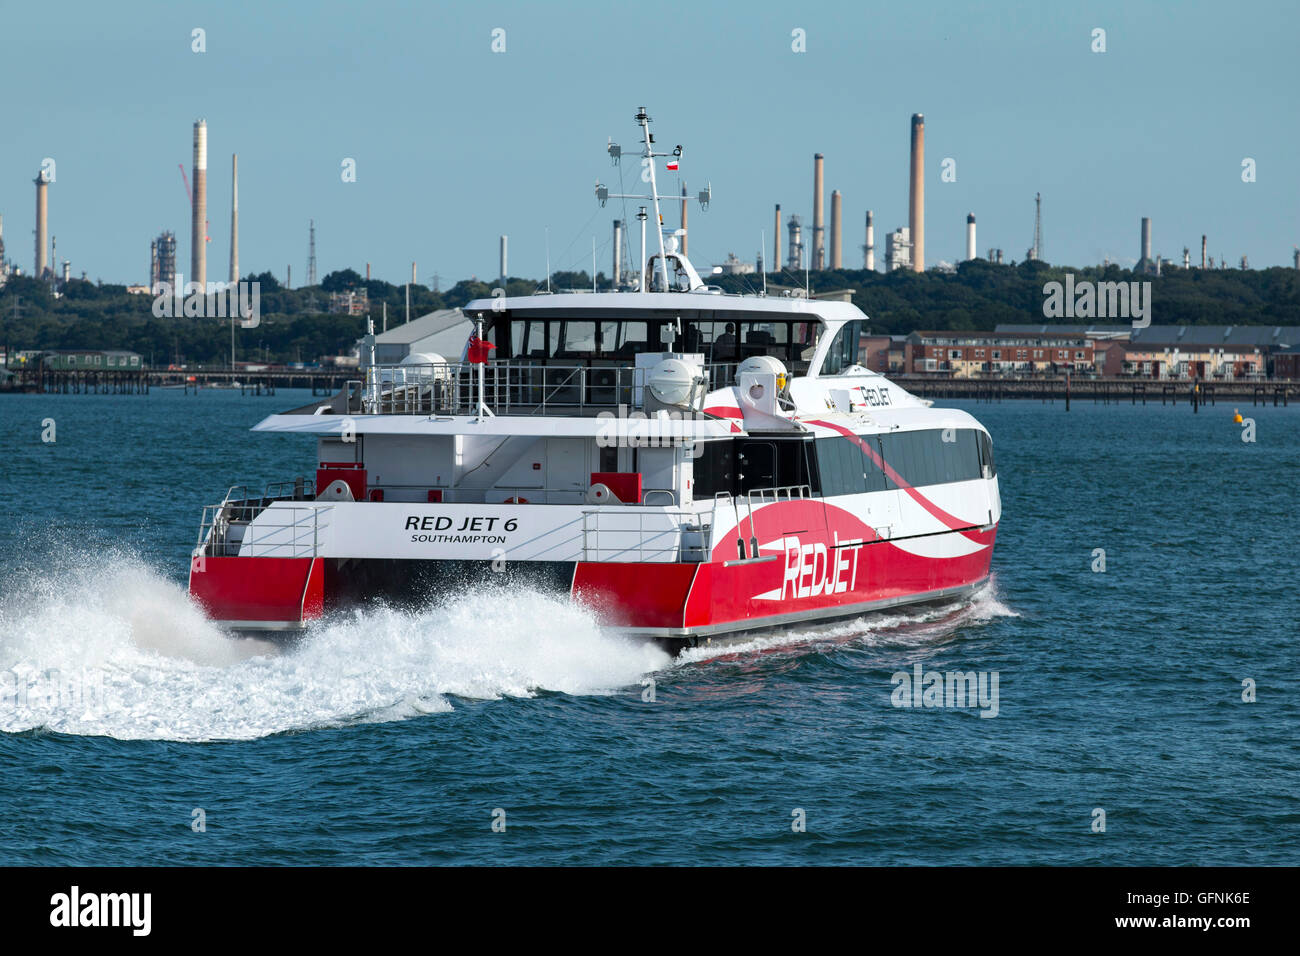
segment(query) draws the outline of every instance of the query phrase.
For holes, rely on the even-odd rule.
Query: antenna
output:
[[[640,262],[638,273],[638,292],[646,292],[645,279],[646,228],[646,224],[647,214],[646,209],[643,205],[637,213],[637,217],[640,223],[641,239]]]
[[[645,146],[644,157],[650,160],[647,165],[650,176],[651,196],[656,220],[659,251],[659,263],[663,281],[664,292],[670,289],[667,272],[666,259],[663,237],[662,216],[657,189],[656,166],[654,162],[653,139],[649,128],[650,118],[643,107],[639,107],[636,117],[637,122],[642,128]]]
[[[315,242],[314,219],[309,221],[309,253],[307,271],[307,284],[309,287],[317,285],[317,268]]]
[[[612,194],[608,187],[598,181],[595,189],[597,201],[603,207],[609,199],[648,200],[653,208],[658,227],[659,265],[664,290],[669,291],[671,287],[667,271],[666,257],[667,253],[663,233],[663,219],[660,207],[660,197],[657,190],[656,158],[671,157],[665,167],[670,171],[678,171],[683,150],[679,144],[670,152],[656,152],[653,148],[655,140],[649,129],[650,117],[646,114],[645,107],[639,107],[635,118],[642,129],[643,143],[642,162],[649,175],[650,194]],[[621,158],[621,147],[613,143],[611,138],[606,148],[613,165],[618,166]],[[711,201],[711,183],[696,196],[702,209],[706,209]],[[638,284],[639,291],[647,291],[644,280],[645,244],[643,240],[641,278]],[[645,213],[645,206],[637,217],[641,220]]]

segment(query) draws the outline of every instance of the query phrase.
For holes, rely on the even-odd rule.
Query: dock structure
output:
[[[334,394],[360,375],[356,369],[270,369],[254,371],[237,370],[188,370],[145,368],[116,370],[51,368],[42,364],[30,367],[10,369],[11,377],[0,383],[0,392],[20,392],[50,394],[149,394],[152,388],[179,388],[188,393],[211,388],[237,390],[244,394],[273,396],[280,388],[309,388],[313,394]]]
[[[1161,404],[1177,405],[1181,399],[1194,409],[1207,405],[1216,405],[1218,399],[1262,405],[1288,406],[1291,398],[1300,398],[1300,380],[1256,379],[1215,381],[1144,378],[1131,376],[1098,378],[1080,378],[1076,376],[970,377],[955,378],[920,375],[894,375],[889,378],[914,394],[924,398],[967,399],[983,402],[997,402],[1016,399],[1035,399],[1045,403],[1091,400],[1095,404],[1118,404],[1127,399],[1132,405],[1160,399]]]
[[[1300,379],[1191,380],[1138,377],[1019,376],[955,377],[910,374],[890,375],[890,379],[917,396],[932,399],[966,399],[982,402],[1028,399],[1046,403],[1091,401],[1095,404],[1154,403],[1177,405],[1180,401],[1194,408],[1216,405],[1219,398],[1241,404],[1288,406],[1292,399],[1300,400]],[[36,392],[50,394],[148,394],[152,388],[180,388],[188,393],[211,389],[239,390],[243,394],[274,396],[278,389],[307,388],[315,395],[333,395],[364,376],[360,370],[347,368],[271,369],[258,370],[145,368],[122,370],[36,368],[10,369],[12,377],[0,385],[0,392]]]

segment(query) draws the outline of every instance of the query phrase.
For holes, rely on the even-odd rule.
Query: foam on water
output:
[[[129,739],[206,740],[256,738],[282,732],[395,719],[452,709],[448,695],[488,699],[550,690],[573,694],[606,693],[638,682],[641,674],[666,667],[670,657],[659,648],[602,633],[587,613],[563,599],[526,591],[481,591],[415,613],[376,607],[317,624],[303,641],[288,647],[229,637],[205,619],[182,588],[128,555],[105,562],[102,554],[92,562],[67,559],[61,568],[9,578],[0,597],[0,732],[43,730]]]
[[[684,650],[676,659],[676,664],[693,664],[721,658],[779,651],[806,651],[818,646],[847,644],[873,646],[896,646],[902,648],[933,645],[947,639],[965,625],[978,624],[998,617],[1019,617],[1018,613],[1004,605],[997,596],[995,575],[969,598],[945,604],[920,607],[903,607],[875,612],[860,617],[823,624],[799,625],[738,641]]]

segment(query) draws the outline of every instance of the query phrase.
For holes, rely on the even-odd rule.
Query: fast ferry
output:
[[[317,442],[315,475],[272,484],[260,495],[237,488],[205,510],[191,562],[189,591],[210,617],[237,632],[299,633],[315,619],[361,602],[427,603],[446,593],[495,584],[553,589],[590,608],[605,627],[681,648],[759,629],[854,617],[886,607],[958,599],[987,581],[1001,511],[993,444],[988,431],[966,411],[935,408],[857,361],[867,317],[851,303],[787,295],[729,295],[707,285],[661,226],[655,252],[646,255],[645,221],[660,222],[657,166],[677,167],[681,151],[657,152],[644,108],[636,113],[649,194],[618,194],[598,185],[598,200],[643,201],[640,265],[630,291],[504,296],[472,301],[463,310],[474,326],[459,357],[415,353],[396,365],[375,364],[373,328],[363,345],[364,374],[330,399],[266,418],[253,431],[310,435]]]

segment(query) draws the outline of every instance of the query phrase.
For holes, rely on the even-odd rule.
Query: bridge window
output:
[[[556,352],[557,357],[572,358],[590,358],[596,353],[596,325],[595,321],[577,320],[567,320],[560,323],[561,329],[559,347]]]
[[[980,463],[984,471],[985,476],[991,478],[997,475],[991,438],[985,432],[978,432],[979,457]]]
[[[860,319],[844,323],[837,332],[825,357],[820,371],[821,375],[839,375],[844,369],[859,363],[860,339],[864,324]]]

